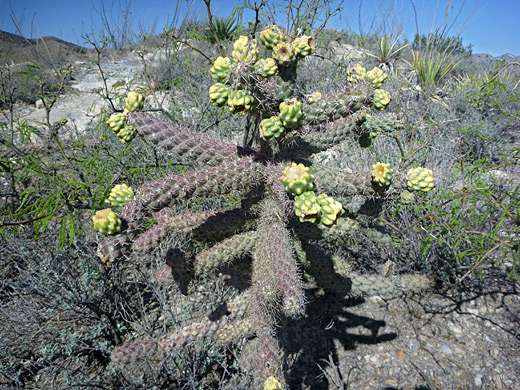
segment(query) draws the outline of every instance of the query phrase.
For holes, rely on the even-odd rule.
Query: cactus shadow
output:
[[[340,348],[345,351],[354,350],[361,344],[377,344],[394,340],[398,337],[395,332],[383,332],[386,325],[385,320],[380,320],[356,314],[351,310],[365,302],[365,298],[352,296],[348,292],[351,286],[350,280],[334,272],[332,259],[327,253],[315,248],[306,248],[307,254],[312,253],[313,259],[319,259],[320,274],[327,277],[316,278],[319,287],[307,291],[307,299],[306,314],[300,318],[293,319],[287,318],[282,319],[283,325],[280,331],[280,339],[287,354],[288,375],[287,380],[291,389],[329,389],[329,384],[319,366],[320,362],[331,359],[336,362],[342,359],[338,352]],[[348,381],[347,377],[342,380]]]

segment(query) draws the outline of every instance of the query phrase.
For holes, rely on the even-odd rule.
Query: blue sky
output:
[[[181,20],[188,9],[195,14],[204,15],[205,6],[202,0],[41,0],[0,0],[0,30],[17,33],[13,17],[18,20],[24,34],[28,37],[53,36],[75,43],[84,44],[81,35],[94,31],[98,31],[102,25],[98,14],[103,2],[109,15],[112,9],[115,21],[116,10],[122,8],[129,4],[134,27],[143,26],[147,29],[156,24],[155,32],[159,32],[174,19],[175,9],[179,6]],[[457,21],[450,31],[454,34],[459,32],[462,27],[463,45],[473,44],[473,53],[488,53],[496,56],[507,53],[520,56],[520,0],[437,0],[433,1],[413,0],[420,22],[421,31],[430,32],[432,23],[439,24],[449,1],[452,5],[453,16],[462,9]],[[416,25],[410,0],[344,0],[342,13],[329,22],[329,26],[343,29],[349,27],[357,32],[360,23],[367,32],[371,21],[383,20],[382,13],[389,20],[391,16],[403,24],[405,35],[412,39],[416,31]],[[243,1],[229,0],[212,0],[212,12],[219,16],[230,16],[234,6],[243,4]],[[381,4],[396,11],[390,14],[381,9]],[[244,16],[244,20],[249,20],[254,16],[250,10]],[[283,0],[269,0],[273,3],[284,4]]]

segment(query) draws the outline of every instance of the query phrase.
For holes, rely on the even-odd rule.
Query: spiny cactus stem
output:
[[[239,157],[253,152],[238,147],[233,144],[195,132],[191,132],[177,126],[169,122],[163,121],[146,113],[138,112],[132,113],[129,117],[128,122],[136,126],[140,134],[147,140],[152,143],[169,151],[171,151],[183,158],[198,165],[207,164],[212,165],[216,165],[226,160]]]
[[[137,197],[145,205],[155,210],[174,204],[177,200],[187,199],[195,195],[201,196],[221,194],[226,194],[234,190],[239,191],[247,190],[255,186],[261,174],[262,166],[248,157],[244,157],[239,159],[226,161],[219,165],[202,170],[190,171],[182,175],[172,175],[152,183],[143,185]]]

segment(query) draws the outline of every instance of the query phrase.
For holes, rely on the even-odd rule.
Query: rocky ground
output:
[[[421,296],[407,296],[386,300],[378,297],[346,300],[331,298],[326,303],[320,300],[320,311],[327,312],[327,316],[319,316],[305,324],[305,329],[297,329],[294,335],[303,335],[294,341],[294,345],[300,345],[302,355],[297,360],[294,365],[292,389],[400,389],[404,390],[425,389],[508,389],[515,390],[520,389],[520,300],[518,283],[507,281],[486,290],[462,294],[455,291],[442,294],[432,292]],[[323,357],[317,370],[306,367],[304,355],[315,354]]]

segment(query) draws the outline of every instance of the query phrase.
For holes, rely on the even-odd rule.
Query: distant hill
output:
[[[38,62],[40,66],[44,66],[52,64],[57,65],[63,65],[82,58],[88,52],[85,48],[62,40],[54,37],[44,37],[36,39],[27,39],[21,36],[0,30],[0,65],[11,64],[18,64],[27,61],[33,61]]]
[[[490,71],[494,69],[494,67],[498,62],[502,60],[505,62],[520,62],[520,56],[513,56],[503,55],[498,57],[494,57],[489,54],[473,54],[473,57],[479,68],[486,71]]]

